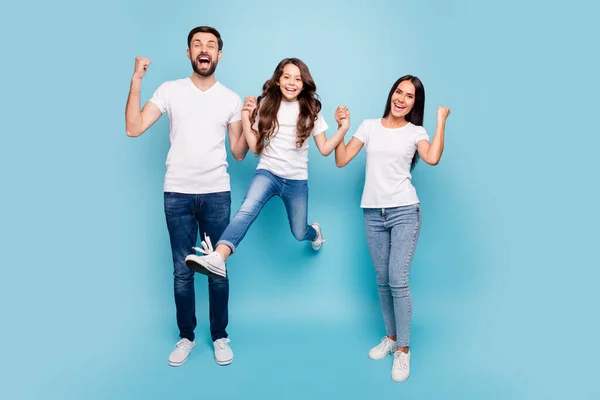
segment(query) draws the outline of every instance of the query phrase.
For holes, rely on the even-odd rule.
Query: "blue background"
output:
[[[598,296],[598,136],[598,5],[592,2],[476,1],[174,1],[14,2],[3,6],[0,28],[2,46],[1,243],[0,399],[66,399],[283,398],[525,399],[600,399]],[[392,82],[408,72],[420,76],[427,90],[425,128],[433,135],[437,105],[450,106],[445,153],[437,168],[420,163],[413,178],[423,206],[423,227],[411,273],[413,299],[412,376],[401,385],[390,380],[391,358],[376,362],[366,356],[384,333],[359,203],[364,177],[364,151],[345,169],[336,169],[333,155],[324,159],[311,142],[309,219],[321,222],[327,242],[317,255],[291,237],[281,200],[270,201],[230,262],[231,292],[229,330],[236,359],[228,368],[215,365],[209,338],[205,278],[198,278],[198,344],[187,363],[178,369],[167,366],[167,357],[177,339],[169,242],[163,213],[162,185],[169,142],[166,116],[138,140],[125,137],[124,108],[136,54],[153,59],[143,84],[142,101],[146,101],[161,82],[191,75],[186,53],[186,35],[193,26],[211,24],[221,31],[225,43],[216,78],[242,96],[256,95],[282,57],[302,58],[312,70],[330,127],[337,104],[348,105],[352,114],[352,132],[363,119],[380,117]],[[233,211],[239,206],[258,160],[250,153],[241,164],[231,159]]]

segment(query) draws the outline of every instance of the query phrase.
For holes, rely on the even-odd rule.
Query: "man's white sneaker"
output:
[[[176,347],[172,352],[169,357],[168,361],[169,365],[174,366],[179,366],[186,362],[190,353],[195,347],[195,341],[191,341],[185,338],[183,338],[177,342]]]
[[[318,251],[322,246],[325,240],[324,239],[322,234],[320,225],[316,222],[314,222],[310,225],[316,230],[317,234],[316,238],[312,241],[311,242],[313,250]]]
[[[218,252],[213,252],[204,256],[199,256],[192,254],[188,255],[185,260],[186,266],[193,271],[216,278],[225,278],[227,274],[226,271],[226,267],[225,263]]]
[[[397,382],[401,382],[406,380],[409,376],[410,372],[410,350],[407,354],[400,351],[396,351],[394,354],[394,361],[392,369],[392,379]]]
[[[230,364],[233,360],[233,352],[228,344],[231,341],[227,338],[216,339],[213,343],[214,347],[214,353],[217,364],[222,365],[226,365]]]
[[[391,354],[395,351],[396,347],[396,341],[393,340],[386,336],[382,340],[380,344],[370,350],[369,354],[369,358],[376,360],[382,359]]]

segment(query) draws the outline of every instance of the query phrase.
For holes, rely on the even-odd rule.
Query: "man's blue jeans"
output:
[[[165,214],[171,243],[174,271],[174,291],[176,307],[177,322],[181,337],[193,341],[196,324],[195,305],[194,274],[185,264],[185,257],[194,251],[192,247],[196,246],[198,231],[203,239],[205,234],[215,243],[220,237],[230,221],[230,210],[231,200],[230,191],[217,193],[201,194],[185,194],[169,192],[164,193]],[[210,326],[212,341],[227,337],[229,286],[229,279],[216,279],[208,278]]]

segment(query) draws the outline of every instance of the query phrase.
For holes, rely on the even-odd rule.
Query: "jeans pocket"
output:
[[[420,224],[422,220],[422,215],[420,202],[415,205],[415,210],[417,215],[418,223]]]

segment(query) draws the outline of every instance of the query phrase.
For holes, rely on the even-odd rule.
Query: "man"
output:
[[[126,132],[129,137],[138,137],[157,121],[163,113],[167,113],[170,121],[170,139],[171,145],[166,162],[167,170],[164,183],[164,202],[167,225],[170,237],[174,268],[174,288],[177,322],[181,338],[167,360],[172,367],[184,364],[195,345],[194,330],[196,326],[194,280],[194,273],[185,266],[185,258],[195,245],[198,231],[202,237],[209,237],[214,243],[220,237],[230,220],[230,183],[227,167],[225,143],[225,132],[228,128],[231,153],[237,161],[243,160],[248,150],[248,146],[242,134],[241,115],[241,97],[216,80],[214,73],[222,54],[223,41],[218,31],[212,27],[200,26],[189,32],[187,54],[193,70],[192,77],[164,82],[140,111],[140,95],[142,79],[152,61],[143,57],[136,57],[135,66],[126,108]],[[221,365],[232,363],[233,355],[227,335],[229,286],[228,278],[221,279],[210,276],[208,280],[210,311],[210,327],[216,362]]]

